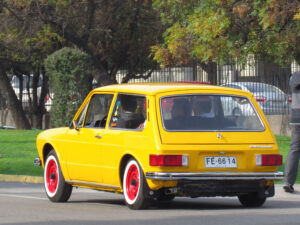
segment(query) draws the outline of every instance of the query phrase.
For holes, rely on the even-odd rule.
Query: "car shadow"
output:
[[[177,198],[172,201],[154,201],[151,205],[148,210],[178,210],[182,209],[189,210],[220,210],[243,209],[253,209],[257,208],[270,209],[293,208],[300,208],[300,202],[298,201],[278,200],[270,198],[266,202],[263,206],[259,207],[248,208],[241,205],[237,198],[212,198],[184,199]],[[82,203],[101,204],[119,206],[126,206],[124,199],[89,199],[87,200],[71,200],[67,203],[72,204],[76,203],[80,204]],[[300,194],[298,191],[296,195]]]
[[[149,208],[151,210],[177,210],[181,209],[190,210],[197,210],[202,209],[200,210],[221,209],[232,209],[243,208],[243,207],[239,202],[237,199],[225,199],[225,198],[220,202],[213,198],[209,199],[182,199],[178,198],[172,201],[153,201],[153,202]],[[124,206],[126,205],[124,199],[90,199],[86,200],[69,200],[68,203],[72,204],[76,203],[80,204],[80,203],[103,204],[109,205]]]

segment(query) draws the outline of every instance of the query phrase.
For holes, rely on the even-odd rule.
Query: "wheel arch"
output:
[[[51,144],[47,143],[46,143],[43,148],[43,160],[42,158],[44,167],[45,165],[46,158],[49,153],[53,148],[54,150],[54,148]]]
[[[130,154],[127,154],[123,156],[120,163],[119,168],[119,177],[121,186],[123,189],[123,180],[125,168],[127,164],[130,159],[135,159],[135,157],[134,156]]]

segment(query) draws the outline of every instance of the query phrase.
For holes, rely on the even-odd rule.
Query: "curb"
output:
[[[0,174],[0,181],[9,182],[15,182],[32,183],[43,183],[43,177],[33,176],[16,175],[6,175]]]

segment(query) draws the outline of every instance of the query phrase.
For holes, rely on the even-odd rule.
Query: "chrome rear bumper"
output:
[[[256,172],[251,173],[223,172],[213,172],[191,173],[177,173],[157,172],[147,172],[146,174],[146,178],[148,179],[159,180],[169,180],[167,181],[174,180],[259,180],[263,179],[268,180],[282,180],[284,176],[282,172]]]

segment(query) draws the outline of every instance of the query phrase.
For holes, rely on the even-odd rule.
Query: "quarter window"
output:
[[[146,97],[144,96],[128,95],[124,94],[120,94],[117,99],[112,116],[110,123],[110,127],[114,128],[135,129],[142,129],[145,127],[146,123]]]
[[[87,109],[88,103],[86,103],[86,104],[78,117],[76,123],[77,121],[77,126],[80,127],[82,127],[84,119],[85,114]]]

